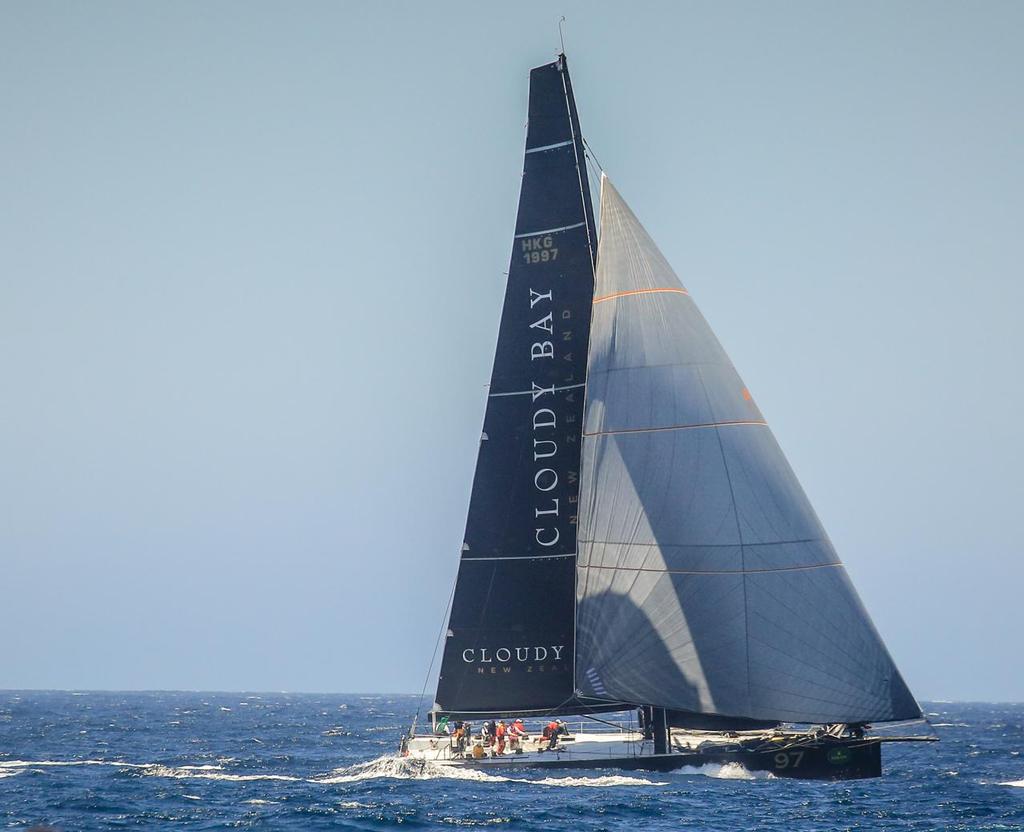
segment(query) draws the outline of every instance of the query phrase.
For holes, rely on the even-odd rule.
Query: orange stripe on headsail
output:
[[[629,433],[640,433],[713,428],[728,426],[742,426],[746,425],[767,426],[767,422],[763,420],[752,420],[729,420],[717,422],[683,424],[657,427],[639,428],[589,432],[585,432],[583,436],[594,436],[613,435]]]
[[[635,295],[654,293],[678,293],[688,295],[688,291],[681,288],[652,288],[648,289],[644,289],[625,291],[615,293],[595,298],[593,302],[595,304],[621,297]]]

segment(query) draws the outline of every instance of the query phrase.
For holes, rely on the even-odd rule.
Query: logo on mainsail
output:
[[[500,647],[496,649],[488,648],[468,648],[462,651],[462,658],[464,662],[471,664],[488,664],[493,663],[506,664],[514,661],[519,663],[536,662],[543,662],[549,660],[561,661],[565,645],[538,645],[536,646]]]
[[[545,465],[541,461],[555,456],[558,450],[557,441],[546,436],[557,429],[557,415],[550,407],[540,407],[534,411],[532,419],[533,437],[533,460],[539,465]],[[553,467],[539,467],[534,471],[533,484],[538,498],[554,490],[559,484],[558,472]],[[536,526],[534,540],[542,547],[551,547],[558,543],[560,536],[560,529],[556,526]],[[538,359],[554,359],[554,343],[551,339],[531,342],[530,353],[531,362]],[[534,520],[539,522],[542,517],[551,518],[557,522],[559,515],[559,498],[549,496],[546,506],[534,505]],[[554,330],[553,313],[549,308],[547,312],[529,325],[531,329],[541,330],[552,336]],[[550,307],[553,302],[553,290],[549,288],[546,292],[538,292],[531,288],[529,292],[530,310],[542,301],[546,302],[545,306]],[[536,402],[540,396],[547,394],[554,395],[555,385],[543,387],[532,381],[531,386],[532,401]],[[543,439],[538,436],[539,431],[546,431]],[[523,240],[524,246],[529,240]]]

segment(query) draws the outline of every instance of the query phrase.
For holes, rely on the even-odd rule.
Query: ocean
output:
[[[645,830],[1024,830],[1024,704],[925,703],[939,743],[885,747],[883,779],[835,783],[806,782],[751,775],[735,767],[708,766],[666,774],[607,771],[497,774],[424,768],[392,756],[417,706],[417,696],[163,692],[135,693],[0,691],[0,827],[19,830],[43,824],[65,832],[135,828],[149,830],[317,830],[444,829],[493,826],[509,830]]]

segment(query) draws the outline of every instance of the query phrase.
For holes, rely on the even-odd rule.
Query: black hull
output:
[[[514,760],[480,763],[466,761],[465,765],[482,769],[501,767],[557,769],[617,769],[664,772],[687,767],[698,767],[709,764],[738,764],[752,772],[768,772],[777,777],[819,780],[843,780],[881,777],[881,742],[869,740],[852,740],[761,750],[736,749],[693,753],[674,753],[655,755],[582,760],[549,752],[549,759],[537,759],[518,764]]]

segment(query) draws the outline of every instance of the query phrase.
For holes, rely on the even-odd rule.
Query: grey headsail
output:
[[[572,711],[576,540],[583,402],[596,247],[596,233],[581,136],[564,55],[559,61],[531,70],[529,122],[516,232],[462,554],[445,643],[436,699],[437,711],[459,715]]]
[[[592,325],[582,468],[576,660],[577,683],[585,696],[650,704],[676,710],[749,719],[823,723],[897,720],[920,717],[920,710],[874,628],[828,538],[756,405],[697,307],[647,233],[610,183],[603,179],[599,252]]]

